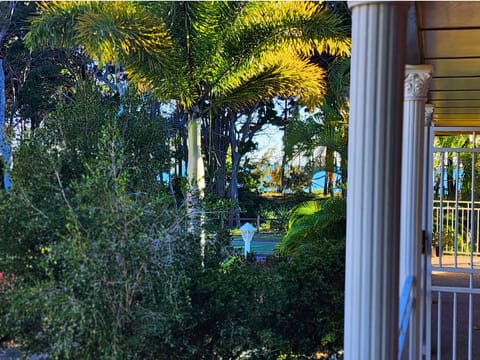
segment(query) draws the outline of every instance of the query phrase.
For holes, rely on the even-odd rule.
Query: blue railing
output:
[[[398,359],[401,359],[404,348],[405,341],[408,331],[410,317],[412,309],[413,301],[413,287],[414,277],[412,276],[408,276],[405,281],[402,290],[399,303],[399,334],[398,355]]]

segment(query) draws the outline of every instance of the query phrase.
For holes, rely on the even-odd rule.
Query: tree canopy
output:
[[[80,47],[89,55],[102,63],[119,63],[127,69],[129,79],[149,88],[162,100],[175,100],[180,108],[187,113],[189,128],[189,180],[203,188],[205,179],[201,154],[201,128],[196,122],[202,116],[207,119],[226,111],[239,111],[251,108],[263,100],[278,96],[296,96],[301,101],[311,107],[320,105],[326,92],[325,70],[310,61],[310,56],[316,53],[328,53],[332,55],[348,55],[350,50],[349,30],[341,17],[325,5],[315,2],[214,2],[52,2],[42,3],[40,15],[32,20],[26,41],[31,49],[43,46],[58,47]]]

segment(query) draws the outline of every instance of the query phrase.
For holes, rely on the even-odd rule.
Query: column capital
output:
[[[426,100],[429,85],[429,81],[431,77],[433,68],[429,65],[421,64],[423,65],[405,65],[405,84],[404,82],[405,89],[404,96],[405,100]]]
[[[432,124],[432,120],[434,108],[434,105],[432,104],[425,104],[425,126],[431,126]]]
[[[348,1],[348,7],[351,9],[358,6],[371,5],[382,5],[386,4],[393,5],[398,5],[405,6],[409,5],[409,2],[399,1],[379,0],[364,0],[362,1]]]

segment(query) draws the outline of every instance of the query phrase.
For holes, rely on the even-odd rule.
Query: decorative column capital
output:
[[[405,80],[404,87],[405,85],[404,100],[422,100],[426,101],[429,84],[432,73],[432,65],[406,65],[405,70]]]
[[[348,1],[348,7],[351,9],[358,6],[367,5],[386,5],[384,4],[402,6],[406,7],[408,4],[409,6],[408,2],[399,1],[379,0],[361,0],[357,1]]]
[[[427,127],[432,125],[432,120],[433,116],[434,106],[433,104],[425,104],[425,126],[427,126]]]

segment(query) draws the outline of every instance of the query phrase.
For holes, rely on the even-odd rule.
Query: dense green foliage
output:
[[[348,56],[350,52],[349,26],[345,19],[345,6],[307,1],[279,2],[239,1],[235,2],[205,1],[127,2],[56,2],[43,2],[39,7],[38,16],[31,18],[30,29],[25,41],[32,50],[44,47],[74,48],[81,45],[85,53],[102,63],[117,64],[126,68],[130,82],[137,82],[149,88],[162,101],[175,100],[179,117],[189,129],[187,170],[189,185],[196,184],[201,193],[205,186],[210,192],[214,189],[219,197],[228,197],[238,205],[239,174],[240,162],[252,143],[252,138],[267,123],[274,123],[269,117],[251,116],[260,112],[275,96],[292,97],[311,108],[321,105],[327,92],[326,68],[311,61],[312,55],[327,54],[334,56]],[[231,165],[228,174],[226,170],[228,160]],[[204,173],[203,158],[207,161]],[[238,206],[235,208],[238,223]]]
[[[317,352],[333,354],[342,349],[343,339],[344,242],[326,241],[316,246],[305,247],[294,258],[280,257],[267,259],[267,263],[255,263],[251,257],[248,261],[233,258],[218,269],[217,266],[209,267],[198,280],[197,287],[192,293],[192,304],[196,323],[190,336],[194,336],[196,347],[203,350],[202,359],[238,359],[242,353],[253,359],[268,359],[291,358],[313,358]]]
[[[188,277],[183,275],[185,264],[196,259],[188,248],[194,246],[181,235],[183,219],[171,210],[171,200],[165,195],[150,193],[133,193],[127,189],[129,180],[121,139],[113,128],[108,126],[104,129],[96,158],[87,164],[87,170],[81,178],[73,181],[68,195],[64,195],[64,187],[58,185],[63,199],[57,199],[57,210],[64,215],[64,232],[55,236],[55,241],[38,249],[35,263],[43,272],[43,277],[28,282],[20,276],[14,283],[14,290],[6,294],[6,304],[10,302],[10,311],[6,314],[4,327],[11,329],[12,333],[30,349],[49,353],[53,358],[90,359],[155,358],[151,354],[159,353],[173,345],[171,330],[182,323],[188,306],[186,293]]]
[[[293,257],[275,257],[262,264],[235,255],[228,231],[219,230],[218,222],[206,211],[207,243],[202,251],[197,236],[186,232],[185,214],[154,175],[166,161],[161,148],[154,148],[149,134],[135,127],[156,126],[155,134],[162,134],[162,118],[151,119],[149,113],[142,110],[146,99],[125,99],[125,112],[119,116],[117,103],[85,85],[78,88],[71,102],[59,105],[42,127],[22,142],[15,153],[14,186],[11,193],[0,198],[0,232],[0,267],[5,274],[15,274],[1,290],[0,338],[11,338],[27,352],[48,353],[53,358],[78,359],[238,359],[247,356],[253,359],[272,359],[300,356],[311,359],[316,352],[335,353],[341,349],[342,337],[344,243],[340,241],[322,241],[303,247]],[[205,199],[207,208],[217,214],[229,205],[212,199]]]
[[[258,188],[262,176],[252,168],[240,167],[240,160],[254,148],[253,135],[267,123],[285,126],[289,116],[279,116],[271,99],[278,94],[312,106],[321,104],[326,92],[325,70],[309,61],[321,52],[339,55],[349,54],[348,28],[333,6],[310,2],[72,2],[10,3],[1,7],[10,13],[0,51],[5,58],[7,110],[12,130],[14,118],[22,129],[13,143],[12,192],[0,196],[0,340],[10,339],[27,353],[43,353],[54,359],[311,359],[337,353],[342,349],[345,202],[334,200],[323,202],[320,210],[303,217],[300,209],[288,211],[301,197],[261,200]],[[283,231],[289,222],[285,249],[261,264],[251,255],[246,260],[231,247],[231,233],[223,228],[227,217],[232,218],[232,208],[245,214],[277,217],[268,226]],[[174,167],[178,177],[184,172],[187,141],[187,127],[202,123],[188,136],[199,135],[203,146],[190,163],[208,157],[206,179],[211,187],[203,200],[192,207],[184,202],[189,191],[185,177],[166,185],[162,177]],[[130,82],[126,94],[114,86],[89,83],[103,69],[113,82],[124,65]],[[160,115],[163,99],[174,109],[169,120]],[[192,209],[196,212],[202,231],[190,231]],[[96,68],[85,55],[100,61]],[[301,178],[295,188],[302,189],[306,180]],[[24,38],[35,52],[28,53]],[[30,21],[30,33],[25,30],[27,17]],[[222,198],[229,192],[231,202]]]
[[[294,254],[299,252],[302,247],[307,246],[318,246],[324,241],[329,240],[344,241],[346,233],[346,203],[345,199],[335,198],[330,198],[323,200],[314,200],[305,202],[295,207],[291,212],[287,231],[282,240],[277,247],[277,251],[282,254]]]
[[[143,192],[148,190],[158,191],[162,186],[155,177],[165,164],[167,155],[164,150],[165,123],[158,117],[151,117],[148,112],[148,102],[134,97],[125,100],[125,112],[118,116],[118,105],[103,97],[87,83],[77,88],[77,93],[73,102],[58,105],[57,111],[50,114],[43,126],[21,142],[15,153],[15,164],[12,174],[14,185],[12,194],[3,198],[0,204],[0,230],[5,241],[0,242],[0,251],[10,254],[9,258],[2,261],[2,270],[19,274],[37,276],[39,272],[37,258],[41,248],[55,242],[66,233],[67,213],[64,206],[59,206],[76,193],[71,187],[94,166],[90,163],[99,157],[98,145],[102,135],[102,129],[108,126],[113,126],[123,142],[125,167],[129,173],[129,191]]]

